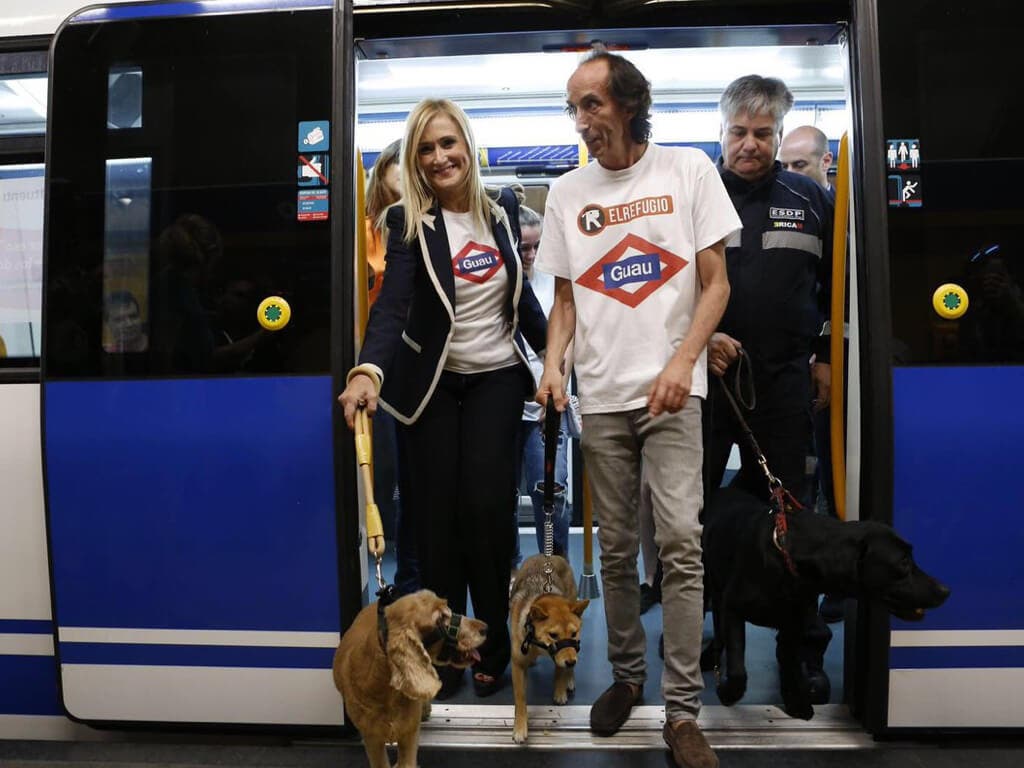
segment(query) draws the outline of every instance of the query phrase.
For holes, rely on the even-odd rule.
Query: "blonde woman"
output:
[[[465,613],[468,588],[476,615],[491,627],[473,677],[476,694],[487,696],[501,688],[510,654],[507,620],[510,562],[515,532],[512,515],[516,437],[524,397],[531,396],[536,386],[525,356],[522,334],[537,352],[545,347],[546,321],[523,271],[517,248],[519,237],[519,202],[510,188],[490,194],[481,181],[475,144],[465,112],[449,100],[422,100],[408,116],[401,151],[402,202],[387,209],[387,267],[382,291],[372,309],[360,359],[339,399],[350,427],[357,407],[364,405],[371,416],[380,406],[398,420],[399,468],[403,514],[410,514],[415,525],[421,584],[446,598],[454,611]],[[452,695],[462,683],[462,672],[443,667],[441,699]]]

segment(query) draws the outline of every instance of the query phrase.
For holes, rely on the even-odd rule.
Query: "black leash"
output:
[[[781,481],[771,473],[764,455],[749,425],[743,416],[739,403],[748,411],[756,410],[756,391],[753,379],[753,373],[749,357],[744,349],[740,349],[735,366],[736,370],[734,387],[736,391],[735,398],[727,385],[724,376],[717,378],[724,394],[732,409],[738,424],[746,437],[769,484],[770,491],[782,486]],[[748,382],[749,402],[742,396],[742,378],[745,370]]]
[[[731,392],[723,377],[719,377],[718,381],[740,427],[748,441],[768,482],[772,511],[775,525],[772,537],[774,545],[781,553],[787,569],[794,577],[798,576],[796,567],[788,548],[788,514],[795,509],[803,509],[803,507],[782,484],[781,480],[772,473],[765,457],[749,425],[743,416],[740,407],[740,401],[745,409],[752,412],[756,406],[756,394],[750,360],[745,350],[740,349],[736,365],[735,383],[736,395]],[[742,377],[745,369],[748,382],[749,405],[742,395]]]
[[[551,592],[553,588],[553,567],[550,560],[554,552],[554,499],[556,494],[564,492],[564,488],[555,481],[555,467],[562,414],[555,407],[553,397],[549,397],[546,408],[543,432],[544,454],[544,476],[537,489],[543,493],[543,507],[545,512],[543,553],[547,559],[544,572],[546,576],[544,591]]]
[[[377,624],[378,636],[381,646],[386,652],[387,642],[387,627],[385,613],[385,609],[397,600],[399,596],[397,589],[392,585],[387,585],[382,583],[380,588],[377,593]]]

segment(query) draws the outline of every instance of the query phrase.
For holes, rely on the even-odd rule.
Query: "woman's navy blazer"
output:
[[[387,264],[382,289],[371,311],[359,363],[378,366],[384,375],[380,397],[384,408],[404,424],[414,423],[430,399],[443,369],[454,328],[455,286],[449,243],[440,206],[436,204],[420,218],[417,239],[410,243],[404,241],[406,211],[402,205],[394,205],[387,211],[386,222],[388,231]],[[522,335],[540,356],[546,344],[546,319],[523,271],[517,249],[520,236],[518,199],[511,189],[504,188],[491,214],[491,228],[507,272],[509,288],[505,303],[505,319],[521,359],[524,399],[533,397],[536,385],[527,363]]]

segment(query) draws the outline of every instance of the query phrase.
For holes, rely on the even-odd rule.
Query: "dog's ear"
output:
[[[583,599],[585,600],[578,601],[572,604],[571,609],[577,616],[581,616],[590,603],[590,599]]]
[[[548,617],[548,613],[541,606],[536,603],[534,603],[531,607],[529,614],[529,618],[533,621],[545,621]]]
[[[389,633],[387,648],[388,661],[391,667],[391,687],[416,700],[432,700],[441,687],[441,682],[417,630],[410,627],[401,627]]]

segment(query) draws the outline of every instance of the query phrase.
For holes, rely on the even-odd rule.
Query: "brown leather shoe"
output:
[[[632,707],[642,699],[642,688],[638,685],[622,682],[614,682],[592,705],[590,716],[590,728],[593,733],[603,736],[610,736],[616,733],[628,718]]]
[[[671,751],[676,764],[681,768],[718,768],[719,760],[709,745],[696,722],[688,720],[680,720],[672,722],[667,722],[663,731],[664,738]]]

